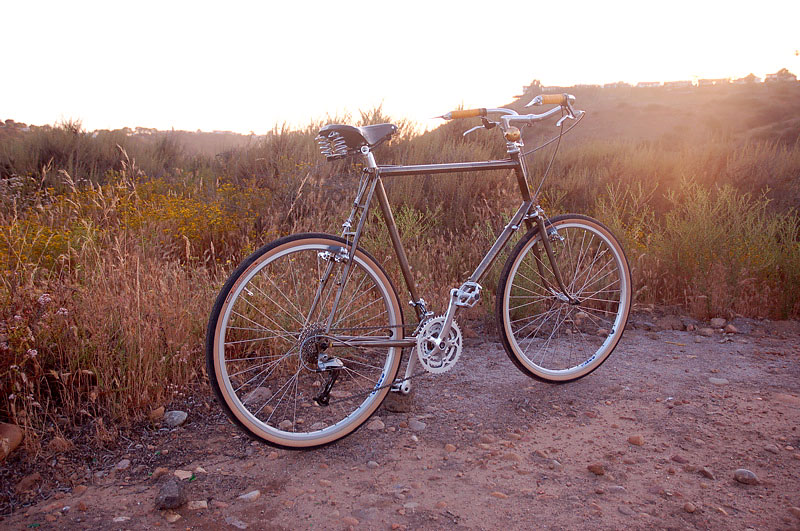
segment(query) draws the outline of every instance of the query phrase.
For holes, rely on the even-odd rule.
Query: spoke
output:
[[[267,336],[258,338],[248,339],[242,340],[228,341],[224,343],[227,347],[229,345],[245,343],[261,341],[272,339],[285,337],[284,335],[278,334],[279,335]]]
[[[260,314],[276,325],[278,328],[288,335],[291,336],[289,332],[279,324],[268,316],[258,308],[245,298],[239,298],[252,307]]]

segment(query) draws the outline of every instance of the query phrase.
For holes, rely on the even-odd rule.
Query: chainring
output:
[[[439,334],[443,327],[445,320],[445,316],[437,316],[427,321],[417,335],[417,342],[416,349],[418,358],[424,369],[429,372],[434,374],[446,372],[454,366],[462,351],[462,335],[457,323],[453,320],[448,336],[445,340],[445,346],[442,351],[434,355],[435,345],[433,341]]]

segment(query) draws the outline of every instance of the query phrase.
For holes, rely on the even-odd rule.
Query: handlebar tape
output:
[[[472,117],[487,116],[487,108],[480,108],[478,109],[458,110],[449,112],[450,119],[470,118]]]
[[[544,94],[539,97],[541,97],[542,104],[548,104],[563,105],[567,103],[567,94]]]

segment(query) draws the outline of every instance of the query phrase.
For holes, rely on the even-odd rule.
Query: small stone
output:
[[[324,429],[327,425],[325,422],[319,421],[314,423],[310,426],[311,431],[316,431]]]
[[[131,463],[132,462],[128,459],[122,459],[115,465],[115,469],[118,471],[122,471],[126,470],[130,467]]]
[[[198,466],[194,469],[194,473],[197,474],[206,474],[207,472],[203,467],[199,466]]]
[[[622,505],[618,507],[618,511],[622,514],[627,516],[631,516],[635,514],[635,513],[631,508],[626,505]]]
[[[122,523],[126,522],[130,520],[130,517],[126,516],[116,516],[118,517],[114,517],[112,521],[115,523]]]
[[[698,331],[699,334],[706,337],[712,337],[714,334],[714,329],[705,327],[704,328],[700,328]]]
[[[514,452],[508,452],[504,454],[503,453],[502,460],[507,461],[516,462],[520,462],[524,459],[518,454]]]
[[[479,439],[480,444],[481,443],[490,444],[496,442],[496,438],[493,435],[489,434],[483,434]]]
[[[548,467],[554,470],[561,470],[562,466],[562,465],[558,460],[554,459],[552,459]]]
[[[157,467],[153,472],[151,475],[151,479],[156,480],[165,475],[169,474],[169,469],[168,469],[164,467]]]
[[[638,446],[643,446],[644,444],[644,437],[640,434],[635,434],[637,435],[633,435],[629,436],[628,441],[631,444]]]
[[[194,474],[190,471],[178,469],[179,470],[175,470],[174,474],[178,479],[182,480],[186,480],[190,479],[193,475]]]
[[[231,505],[229,503],[218,500],[212,500],[210,504],[213,508],[221,509],[225,509]]]
[[[172,511],[165,511],[163,514],[164,519],[169,523],[173,523],[181,519],[181,515]]]
[[[738,482],[743,484],[754,485],[760,483],[757,477],[752,471],[745,469],[737,469],[734,473],[734,479]]]
[[[504,493],[497,491],[495,491],[490,493],[490,495],[496,498],[503,499],[507,499],[508,497],[508,495]]]
[[[32,490],[41,482],[42,478],[38,472],[35,472],[24,477],[16,484],[15,488],[15,492],[19,494]]]
[[[272,451],[268,454],[267,458],[270,460],[274,460],[278,459],[279,455],[277,451]]]
[[[384,422],[379,418],[377,418],[373,420],[367,425],[367,429],[370,430],[375,431],[382,430],[386,427],[385,426]]]
[[[686,331],[691,332],[695,331],[696,330],[696,326],[694,324],[690,323],[686,325]]]
[[[325,487],[330,487],[332,486],[332,482],[330,480],[324,479],[320,479],[319,482],[320,486]]]
[[[435,508],[440,509],[444,509],[447,507],[447,503],[444,501],[440,501],[436,503]]]
[[[596,330],[596,335],[600,337],[605,337],[609,335],[609,330],[604,328],[600,328]]]
[[[165,410],[164,406],[160,406],[160,407],[153,409],[149,412],[148,417],[150,421],[155,422],[162,419],[165,414]]]
[[[587,466],[587,469],[594,474],[598,476],[601,476],[605,474],[605,470],[603,465],[599,463],[594,463]]]
[[[356,526],[359,524],[359,520],[351,516],[347,516],[342,518],[342,523],[349,526]]]
[[[257,405],[261,404],[262,405],[272,397],[272,393],[270,389],[266,387],[257,387],[247,394],[243,400],[243,404]]]
[[[708,479],[715,480],[715,476],[711,470],[707,467],[702,467],[700,470],[700,474],[704,477]]]
[[[248,528],[249,525],[235,517],[231,516],[226,516],[224,520],[229,525],[238,529],[244,530]]]
[[[721,386],[723,386],[729,384],[729,380],[723,378],[709,377],[709,382],[714,385]]]
[[[671,460],[675,462],[680,464],[684,464],[688,463],[688,459],[687,459],[681,455],[678,454],[671,456]]]
[[[800,507],[792,506],[794,507],[790,507],[789,511],[797,518],[800,519]]]
[[[376,461],[372,460],[371,460],[367,462],[367,467],[371,469],[375,469],[379,467],[379,465]]]
[[[238,496],[238,499],[249,502],[253,502],[254,501],[260,497],[260,491],[258,490],[253,490],[246,493],[242,494]]]
[[[738,334],[739,332],[737,328],[732,324],[729,324],[725,326],[724,331],[725,333],[730,334]]]
[[[208,509],[208,504],[206,500],[196,500],[187,502],[187,510],[201,510]]]
[[[164,413],[163,424],[170,428],[175,428],[182,425],[187,419],[188,415],[186,412],[176,410]]]
[[[278,424],[278,428],[283,431],[288,431],[292,429],[293,425],[292,421],[287,419],[282,421]]]
[[[779,453],[779,449],[776,445],[772,444],[769,444],[765,446],[765,450],[769,452],[774,454],[778,454]]]
[[[182,484],[172,478],[168,478],[161,486],[155,501],[156,508],[165,510],[170,509],[175,509],[183,505],[186,501],[186,496]]]
[[[85,485],[79,485],[75,487],[74,487],[72,491],[72,495],[76,497],[83,495],[88,489],[89,488]]]
[[[713,328],[721,328],[725,326],[727,321],[723,318],[712,318],[710,321],[710,326]]]
[[[693,513],[696,511],[696,507],[693,503],[689,502],[688,502],[684,504],[684,511],[688,513]]]
[[[88,506],[82,501],[80,501],[77,506],[78,511],[85,512],[88,510]]]
[[[4,461],[8,455],[18,447],[23,438],[23,430],[14,424],[4,423],[0,423],[0,462]]]
[[[451,453],[456,451],[456,446],[450,443],[449,443],[444,446],[445,451]]]
[[[422,431],[426,428],[426,424],[423,422],[416,419],[412,419],[408,421],[409,428],[413,431],[418,432]]]

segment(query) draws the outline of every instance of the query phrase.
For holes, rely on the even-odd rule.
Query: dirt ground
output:
[[[418,378],[410,412],[392,412],[382,406],[374,420],[346,439],[319,450],[296,452],[275,449],[247,438],[225,419],[210,394],[200,391],[182,404],[189,413],[188,422],[174,430],[148,428],[113,451],[97,454],[87,463],[67,453],[43,457],[42,479],[29,490],[29,502],[0,520],[2,528],[121,529],[177,528],[280,529],[687,529],[800,529],[800,323],[734,320],[740,333],[705,335],[677,330],[656,331],[644,315],[636,317],[616,351],[601,368],[580,381],[558,387],[528,379],[512,365],[493,334],[467,339],[459,364],[448,373]],[[155,500],[163,483],[178,470],[188,471],[190,478],[179,481],[189,502],[172,512],[155,510]],[[744,468],[756,474],[756,485],[735,481],[735,470]],[[256,490],[249,501],[238,497]]]

